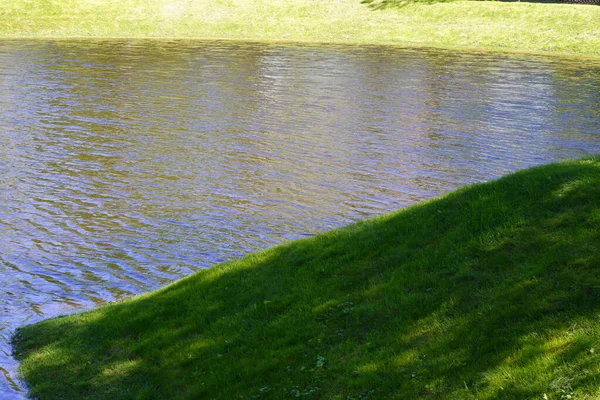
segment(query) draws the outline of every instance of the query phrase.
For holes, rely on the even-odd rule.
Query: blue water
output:
[[[600,61],[495,54],[413,50],[389,47],[324,46],[178,41],[0,41],[0,334],[0,398],[17,399],[25,397],[25,385],[18,380],[9,342],[15,327],[57,315],[79,311],[158,287],[197,270],[286,240],[300,238],[406,206],[471,183],[489,180],[524,167],[600,152]]]

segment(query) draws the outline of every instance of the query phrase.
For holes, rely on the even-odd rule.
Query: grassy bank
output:
[[[20,329],[15,338],[16,350],[33,397],[44,399],[305,399],[592,399],[600,396],[600,157],[553,164],[519,172],[494,182],[468,187],[429,202],[305,240],[292,242],[205,270],[155,292],[78,315],[53,319]]]
[[[362,4],[360,0],[212,0],[193,1],[177,0],[99,0],[91,1],[69,0],[12,0],[0,2],[0,37],[134,37],[215,38],[243,40],[277,40],[387,44],[560,53],[567,54],[600,57],[600,6],[581,5],[468,1],[403,3],[395,0],[387,0],[387,4],[403,5],[398,7],[376,7],[377,3]]]

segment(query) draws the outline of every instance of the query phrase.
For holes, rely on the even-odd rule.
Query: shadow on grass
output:
[[[426,4],[428,5],[440,3],[447,3],[452,2],[457,0],[362,0],[361,3],[366,5],[373,10],[383,10],[387,9],[402,8],[411,4]]]
[[[310,239],[287,244],[199,273],[155,293],[80,315],[59,318],[21,329],[17,338],[17,347],[32,396],[47,399],[125,399],[236,398],[259,399],[304,398],[335,399],[455,399],[580,398],[597,394],[600,296],[600,160],[595,158],[527,170],[492,183],[466,188],[437,200]]]
[[[411,4],[429,4],[427,5],[442,3],[449,3],[457,0],[362,0],[361,3],[366,5],[373,10],[396,9],[402,8]],[[600,5],[600,0],[495,0],[497,1],[513,3],[520,2],[550,4],[570,4],[593,5]]]

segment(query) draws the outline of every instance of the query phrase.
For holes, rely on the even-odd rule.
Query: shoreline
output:
[[[209,42],[244,43],[270,45],[281,45],[330,46],[363,47],[384,47],[417,51],[421,50],[430,51],[458,51],[462,53],[483,54],[491,53],[496,54],[560,58],[581,60],[600,61],[600,56],[576,54],[575,53],[539,51],[531,50],[476,47],[446,46],[435,46],[426,44],[410,43],[365,42],[337,41],[320,41],[285,39],[246,39],[219,37],[155,37],[149,36],[145,37],[125,36],[61,36],[57,37],[51,36],[44,37],[32,36],[17,37],[7,36],[0,36],[0,41],[36,41],[47,42],[52,41],[56,42],[79,41],[83,42],[117,41],[176,41]]]
[[[285,398],[303,394],[325,398],[366,398],[419,398],[424,393],[455,398],[504,398],[514,393],[537,397],[559,398],[564,391],[552,383],[565,376],[574,377],[573,399],[600,395],[593,379],[599,369],[588,367],[596,361],[594,334],[600,326],[594,313],[598,306],[597,240],[597,207],[589,200],[598,197],[600,158],[592,156],[520,170],[496,180],[462,188],[419,204],[305,239],[284,243],[195,273],[159,289],[81,313],[54,318],[20,328],[12,340],[31,397],[72,399],[179,398]],[[544,248],[543,254],[531,250]]]
[[[574,4],[480,1],[459,1],[431,3],[408,3],[400,7],[375,10],[357,0],[340,0],[333,2],[309,0],[268,1],[262,0],[236,0],[201,3],[130,0],[125,4],[110,0],[85,5],[67,0],[51,0],[31,8],[22,0],[15,0],[13,4],[0,6],[0,40],[186,40],[225,41],[296,44],[369,45],[422,49],[428,48],[475,52],[530,54],[600,60],[600,6]]]

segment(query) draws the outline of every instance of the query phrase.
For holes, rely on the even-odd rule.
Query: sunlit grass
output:
[[[200,0],[196,1],[172,0],[100,0],[90,1],[68,0],[13,0],[0,2],[0,37],[126,37],[213,38],[240,40],[277,40],[388,44],[548,52],[600,57],[600,6],[584,5],[466,1],[444,2],[409,1],[402,7],[376,10],[358,0]]]
[[[306,240],[292,242],[200,272],[158,291],[78,315],[52,319],[17,331],[16,350],[33,397],[44,399],[281,399],[285,398],[344,399],[593,399],[600,395],[600,158],[596,157],[554,164],[518,172],[494,182],[468,187],[439,198],[398,212],[329,232]]]

